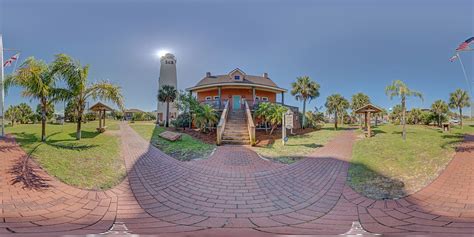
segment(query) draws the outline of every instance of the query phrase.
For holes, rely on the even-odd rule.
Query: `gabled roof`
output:
[[[227,74],[221,75],[208,75],[202,79],[193,87],[187,89],[188,91],[198,89],[210,87],[220,85],[220,86],[225,85],[244,85],[260,87],[267,87],[265,88],[286,92],[286,89],[278,87],[269,77],[249,75],[245,74],[241,69],[237,68]],[[236,72],[238,72],[244,76],[241,80],[235,80],[230,76]]]
[[[356,113],[363,113],[368,112],[375,113],[379,113],[383,111],[382,109],[374,105],[369,103],[354,111]]]
[[[110,107],[100,102],[99,102],[95,104],[89,108],[89,110],[96,111],[100,111],[104,110],[108,111],[112,111],[114,110]]]

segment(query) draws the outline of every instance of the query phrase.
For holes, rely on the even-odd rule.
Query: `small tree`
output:
[[[259,103],[257,108],[255,111],[255,116],[263,121],[265,125],[265,130],[266,134],[268,132],[268,128],[267,125],[269,121],[268,122],[268,117],[271,112],[272,106],[272,104],[267,102],[262,102],[264,103]]]
[[[464,107],[468,107],[470,104],[470,98],[467,92],[461,89],[457,89],[456,91],[450,94],[450,96],[449,107],[453,109],[458,109],[459,111],[460,123],[462,129],[463,126],[463,119],[462,110]]]
[[[400,97],[401,101],[402,111],[402,136],[403,140],[406,140],[406,99],[411,96],[418,97],[423,101],[423,97],[421,93],[410,89],[408,87],[404,82],[400,80],[396,80],[386,87],[385,92],[390,98],[391,99],[396,96],[396,97]]]
[[[271,106],[269,112],[269,113],[266,118],[270,123],[272,127],[270,133],[270,135],[272,135],[274,130],[280,125],[282,124],[283,120],[284,112],[285,114],[288,110],[288,108],[284,106],[277,104],[271,104]]]
[[[169,127],[169,104],[175,101],[177,97],[177,91],[173,86],[165,85],[159,89],[158,96],[158,100],[161,102],[166,103],[166,114],[165,118],[166,118],[165,126],[168,127]]]
[[[212,127],[217,123],[219,118],[218,117],[217,111],[211,106],[207,104],[203,104],[196,108],[194,115],[194,119],[196,123],[196,126],[199,127],[200,131],[202,132],[206,132],[209,130],[208,128]]]
[[[295,95],[296,100],[300,100],[303,101],[303,114],[305,114],[306,110],[306,102],[316,98],[319,97],[320,93],[319,94],[320,85],[307,76],[302,76],[304,77],[297,77],[297,81],[292,83],[292,88],[291,93],[294,97]],[[306,119],[304,115],[303,118],[302,127],[305,128],[306,124]]]
[[[327,112],[330,114],[334,114],[334,127],[337,131],[338,126],[338,122],[339,116],[343,116],[344,112],[349,108],[349,103],[342,95],[338,94],[334,94],[330,96],[328,96],[325,105],[326,109],[327,107]]]
[[[436,100],[432,105],[431,107],[434,114],[437,116],[438,120],[438,126],[441,127],[442,119],[442,118],[447,111],[448,113],[448,106],[444,101],[440,100]]]
[[[29,122],[32,116],[33,112],[31,108],[28,104],[24,103],[20,103],[17,107],[19,111],[19,121],[21,124],[25,124]]]
[[[19,120],[20,115],[20,111],[18,107],[19,106],[16,106],[10,105],[8,109],[5,112],[5,117],[11,121],[11,125],[14,126],[15,122]]]

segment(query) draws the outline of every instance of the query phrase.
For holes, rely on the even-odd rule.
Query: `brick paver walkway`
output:
[[[121,125],[122,150],[128,173],[127,179],[117,187],[103,192],[86,191],[70,187],[52,179],[42,172],[41,175],[52,180],[46,182],[52,186],[40,191],[24,190],[18,185],[12,185],[9,168],[25,154],[12,139],[0,141],[0,235],[16,233],[40,233],[46,235],[100,233],[122,230],[126,233],[144,234],[203,235],[224,235],[245,236],[280,234],[341,234],[347,232],[354,221],[359,221],[364,229],[372,233],[413,234],[439,233],[444,234],[474,234],[474,136],[467,137],[454,158],[442,175],[426,188],[415,194],[399,200],[376,201],[361,196],[348,187],[345,182],[355,136],[352,131],[345,132],[308,158],[290,165],[282,165],[263,160],[247,146],[220,146],[209,159],[189,162],[180,162],[168,156],[152,146],[126,125]]]

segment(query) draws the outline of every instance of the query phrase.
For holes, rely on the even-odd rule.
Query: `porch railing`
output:
[[[247,100],[244,100],[246,117],[248,130],[250,139],[250,142],[252,146],[255,145],[256,141],[255,132],[255,127],[252,115]]]
[[[228,115],[228,109],[229,111],[228,105],[229,107],[229,101],[224,101],[224,109],[222,112],[219,122],[217,126],[217,130],[216,135],[217,133],[217,139],[216,144],[219,145],[222,143],[222,138],[226,124]]]

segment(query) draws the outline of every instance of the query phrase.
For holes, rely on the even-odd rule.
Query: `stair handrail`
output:
[[[251,145],[254,146],[256,142],[255,131],[255,127],[251,112],[248,104],[247,100],[244,101],[245,107],[246,116],[248,131]]]
[[[228,109],[229,101],[227,100],[226,99],[224,109],[222,112],[219,122],[217,126],[217,132],[216,130],[217,139],[216,143],[217,145],[221,145],[222,141],[222,138],[226,124],[227,120],[228,114],[229,107]]]

